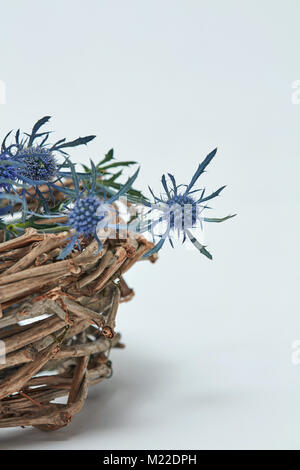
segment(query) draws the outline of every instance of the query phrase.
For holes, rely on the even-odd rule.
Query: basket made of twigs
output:
[[[82,251],[75,251],[63,261],[58,261],[57,257],[68,237],[68,233],[50,234],[41,234],[29,227],[24,235],[0,244],[0,340],[5,352],[0,361],[0,427],[33,426],[46,431],[55,430],[67,425],[81,409],[87,397],[89,386],[96,384],[111,376],[111,363],[108,357],[111,347],[122,347],[119,334],[115,332],[115,320],[119,303],[131,299],[133,292],[124,281],[123,274],[153,246],[141,236],[124,240],[106,240],[103,248],[98,254],[96,240],[82,241]],[[53,401],[66,396],[65,404]]]

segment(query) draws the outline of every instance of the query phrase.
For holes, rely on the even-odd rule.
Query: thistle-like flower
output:
[[[10,192],[12,185],[16,178],[17,172],[17,168],[6,153],[2,153],[4,154],[0,154],[0,190],[2,189],[7,192]]]
[[[139,231],[151,231],[153,238],[159,236],[160,240],[145,256],[149,256],[161,249],[166,239],[169,239],[171,246],[173,246],[172,237],[175,231],[178,236],[182,235],[182,243],[184,243],[187,236],[198,250],[210,259],[212,259],[212,255],[207,251],[205,246],[200,243],[192,234],[191,229],[202,225],[203,222],[221,222],[233,217],[232,215],[222,218],[211,218],[203,217],[202,213],[207,207],[204,203],[218,196],[225,187],[224,185],[216,191],[205,197],[205,189],[193,189],[195,183],[216,154],[217,149],[214,149],[199,166],[188,185],[177,185],[174,176],[168,172],[172,187],[168,187],[166,176],[162,175],[162,183],[165,194],[159,197],[155,196],[151,188],[149,188],[151,193],[154,198],[154,204],[143,203],[150,208],[150,212],[155,213],[155,217],[151,220],[144,222],[139,227]],[[163,224],[163,233],[155,234],[155,229]],[[195,194],[201,190],[200,197]]]
[[[97,175],[95,165],[91,162],[92,168],[88,187],[80,188],[78,175],[75,171],[74,165],[71,163],[71,172],[73,179],[74,189],[61,188],[61,191],[72,197],[70,201],[74,198],[72,208],[68,210],[68,222],[66,225],[74,231],[67,246],[60,252],[59,259],[65,258],[73,249],[76,242],[80,250],[79,236],[86,238],[91,236],[97,240],[98,244],[98,250],[101,250],[103,246],[98,234],[102,229],[111,228],[118,229],[118,224],[113,222],[117,213],[117,209],[112,209],[112,204],[129,191],[139,172],[139,168],[134,174],[122,187],[117,193],[115,193],[107,200],[98,197],[95,192],[97,181]]]
[[[59,140],[52,145],[48,141],[51,131],[42,131],[42,127],[49,122],[51,116],[44,116],[34,124],[30,133],[22,132],[18,129],[15,134],[13,142],[9,142],[12,131],[7,134],[3,140],[1,146],[1,155],[7,155],[10,163],[13,162],[9,167],[7,161],[4,168],[0,159],[0,188],[10,191],[15,191],[15,186],[19,187],[19,194],[21,194],[23,203],[28,196],[31,199],[35,198],[42,206],[46,212],[50,210],[49,202],[55,205],[54,191],[58,189],[57,184],[64,185],[63,179],[70,177],[64,170],[70,168],[68,155],[66,149],[75,147],[86,144],[95,138],[94,135],[79,137],[73,141],[68,141],[64,138]],[[55,156],[59,155],[63,161],[59,163]],[[28,185],[33,186],[34,192],[28,190]],[[27,206],[24,202],[23,207]],[[39,188],[43,185],[42,189]]]
[[[16,162],[20,162],[24,165],[18,172],[18,177],[22,180],[32,182],[40,181],[44,181],[48,182],[52,180],[57,174],[58,169],[56,161],[54,156],[52,152],[48,149],[44,147],[40,146],[33,146],[31,147],[25,147],[19,150],[13,158]]]
[[[75,229],[78,234],[86,237],[90,235],[95,236],[99,222],[103,221],[109,214],[106,205],[100,201],[98,197],[94,195],[89,195],[85,197],[79,197],[76,201],[73,208],[71,210],[69,216],[69,222],[71,226]]]

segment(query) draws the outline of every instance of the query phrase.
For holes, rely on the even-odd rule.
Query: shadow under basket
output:
[[[60,251],[67,242],[68,233],[50,234],[41,234],[30,227],[23,236],[0,243],[0,427],[33,426],[44,431],[56,430],[67,425],[83,406],[88,394],[88,388],[110,377],[112,372],[109,354],[112,347],[122,347],[119,334],[115,332],[115,321],[119,303],[131,299],[134,293],[124,281],[123,274],[135,264],[153,245],[140,236],[123,240],[106,240],[103,249],[98,254],[96,240],[82,241],[82,251],[75,251],[64,260],[57,260]],[[65,404],[56,402],[58,398],[65,397]],[[157,259],[155,255],[149,258],[153,262]]]

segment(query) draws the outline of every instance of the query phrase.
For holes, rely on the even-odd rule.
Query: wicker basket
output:
[[[45,431],[55,430],[67,425],[81,409],[87,397],[89,386],[96,384],[111,376],[112,371],[109,355],[111,347],[122,347],[119,334],[115,332],[115,319],[120,302],[130,300],[134,293],[125,283],[122,275],[153,246],[141,236],[124,240],[106,240],[102,251],[98,254],[96,240],[82,241],[82,252],[76,251],[64,261],[57,261],[57,256],[65,244],[69,233],[41,234],[29,227],[24,235],[0,244],[0,312],[0,344],[6,348],[0,364],[0,427],[33,426]],[[66,397],[66,404],[53,402],[60,397]]]

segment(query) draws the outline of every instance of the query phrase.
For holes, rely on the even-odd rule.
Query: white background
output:
[[[146,192],[148,183],[158,191],[161,174],[170,170],[183,183],[187,183],[200,161],[216,146],[220,150],[201,182],[209,191],[228,184],[221,198],[213,201],[214,217],[237,212],[239,216],[223,224],[206,227],[206,244],[215,257],[213,263],[197,253],[180,246],[173,250],[166,245],[155,266],[143,261],[128,273],[127,280],[137,293],[131,303],[120,305],[118,327],[127,346],[125,350],[113,352],[114,377],[91,390],[85,408],[69,427],[52,434],[44,434],[32,428],[0,430],[0,447],[12,449],[131,449],[180,448],[223,449],[300,448],[300,368],[291,364],[292,342],[300,338],[299,297],[299,197],[300,105],[291,104],[292,82],[300,78],[299,44],[300,40],[298,0],[279,1],[123,0],[54,0],[50,2],[11,0],[1,3],[0,54],[0,79],[6,82],[7,103],[0,106],[0,129],[2,137],[9,129],[19,127],[28,130],[37,119],[46,114],[54,116],[50,127],[56,130],[55,138],[73,138],[95,132],[99,138],[86,148],[77,150],[72,154],[78,163],[99,158],[113,145],[117,158],[138,160],[142,168],[138,186]]]

